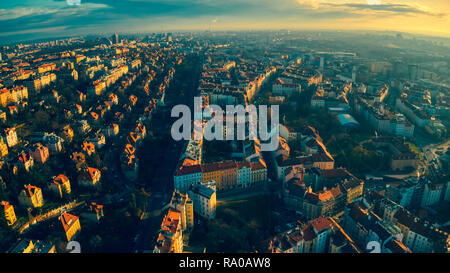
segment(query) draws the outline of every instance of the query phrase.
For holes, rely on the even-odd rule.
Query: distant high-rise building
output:
[[[356,75],[357,71],[355,66],[353,66],[352,73],[352,82],[356,82]]]
[[[324,63],[325,61],[323,56],[321,56],[320,59],[320,71],[323,71],[324,69]]]
[[[119,36],[116,32],[112,37],[112,43],[114,44],[118,44],[119,42]]]
[[[410,64],[408,67],[409,78],[411,81],[415,81],[418,80],[419,66],[416,64]]]

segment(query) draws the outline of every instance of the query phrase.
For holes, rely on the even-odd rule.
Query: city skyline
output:
[[[352,30],[395,31],[446,37],[450,37],[450,18],[448,12],[450,3],[441,0],[425,1],[393,1],[351,0],[347,1],[335,0],[287,0],[275,1],[259,0],[229,1],[203,0],[171,0],[167,1],[153,0],[132,0],[122,1],[100,0],[82,0],[80,6],[64,0],[40,0],[36,1],[23,0],[0,4],[0,36],[4,43],[8,42],[75,35],[81,35],[116,32],[131,32],[135,33],[172,31],[273,30],[281,29],[302,30]]]

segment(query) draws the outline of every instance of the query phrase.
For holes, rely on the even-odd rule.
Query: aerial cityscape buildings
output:
[[[83,252],[159,253],[368,253],[375,249],[381,253],[450,253],[450,149],[450,44],[448,40],[393,32],[351,32],[286,30],[248,31],[211,31],[165,31],[150,33],[114,32],[2,44],[0,52],[0,253],[66,253],[70,242],[80,243]],[[262,149],[267,142],[261,132],[252,135],[250,128],[257,122],[244,113],[242,138],[238,138],[238,115],[227,110],[226,106],[240,106],[247,110],[252,106],[270,117],[275,108],[257,106],[278,106],[280,123],[271,128],[272,120],[267,120],[268,130],[277,143],[275,150]],[[173,125],[178,118],[187,118],[188,139],[175,140]],[[175,116],[172,110],[179,104],[192,110],[192,116]],[[220,139],[208,139],[205,124],[221,124],[213,129]],[[194,110],[195,98],[201,98],[200,112]],[[225,118],[216,111],[217,106],[224,110]]]

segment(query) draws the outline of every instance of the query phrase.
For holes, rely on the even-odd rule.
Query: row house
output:
[[[447,186],[445,184],[439,183],[426,183],[423,188],[423,194],[420,206],[424,208],[425,207],[432,206],[440,202],[441,198],[445,192]]]
[[[202,183],[206,183],[210,181],[215,181],[216,183],[217,188],[220,189],[222,188],[221,179],[221,172],[219,167],[219,163],[206,163],[208,164],[204,164],[200,165],[202,174]],[[232,170],[230,170],[230,173],[232,173]]]
[[[174,175],[174,188],[180,192],[181,193],[187,193],[191,185],[200,184],[203,180],[203,176],[202,169],[200,165],[185,165],[187,166],[182,166],[177,170],[176,171]]]
[[[215,181],[216,183],[217,190],[225,190],[237,187],[247,187],[253,183],[267,182],[267,170],[266,165],[260,162],[242,162],[227,161],[223,162],[217,162],[198,165],[183,165],[175,172],[174,179],[175,188],[184,193],[192,185],[202,183],[206,183],[210,181]]]
[[[267,182],[267,169],[266,165],[261,162],[253,162],[255,163],[250,163],[251,181],[252,184],[256,183]]]
[[[268,251],[275,253],[326,253],[328,250],[328,242],[333,232],[333,222],[328,218],[320,217],[310,221],[308,224],[304,224],[300,223],[293,229],[280,234],[269,240]]]
[[[251,166],[249,162],[245,161],[241,162],[237,162],[236,164],[237,170],[237,186],[244,188],[245,188],[251,185],[252,181],[251,170]]]
[[[222,162],[218,163],[219,174],[220,178],[220,183],[216,185],[219,190],[225,189],[229,189],[235,187],[237,182],[237,172],[236,163],[232,161],[225,161],[227,162]],[[210,181],[205,181],[208,182]]]
[[[102,80],[97,80],[92,83],[92,86],[89,87],[87,91],[87,94],[90,96],[100,96],[106,88],[106,82]]]
[[[24,100],[28,100],[28,88],[24,86],[16,86],[10,89],[4,89],[0,90],[0,105],[4,107],[5,107],[9,104],[15,104]]]
[[[400,242],[404,239],[401,230],[396,226],[384,220],[370,210],[366,202],[363,200],[352,203],[345,211],[344,222],[344,229],[355,241],[361,249],[366,249],[367,243],[374,241],[380,243],[380,250],[382,253],[386,252],[386,247],[389,242],[395,240]]]
[[[52,71],[56,69],[56,64],[54,63],[48,63],[46,64],[45,64],[38,66],[38,73],[41,73],[42,74],[46,72]]]
[[[400,228],[403,235],[403,239],[402,242],[414,253],[447,253],[450,243],[450,238],[448,233],[434,227],[429,223],[413,215],[407,210],[402,208],[396,211],[393,218],[393,223]]]
[[[415,126],[406,120],[402,114],[398,113],[391,112],[390,110],[385,108],[383,104],[378,103],[372,104],[364,98],[358,96],[355,100],[355,112],[360,115],[372,125],[379,133],[384,134],[391,134],[395,135],[408,137],[412,138],[414,134]]]
[[[300,93],[301,91],[301,86],[300,84],[286,83],[282,80],[278,78],[272,86],[272,93],[275,95],[290,95],[296,93]]]
[[[57,77],[54,73],[50,73],[45,75],[33,77],[33,79],[28,79],[25,84],[29,91],[33,91],[35,93],[39,93],[41,89],[42,89],[54,82],[55,82]]]

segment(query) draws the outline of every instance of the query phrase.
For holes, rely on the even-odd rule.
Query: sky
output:
[[[450,37],[450,0],[394,0],[390,1],[378,0],[8,0],[0,2],[0,42],[53,37],[72,36],[89,34],[134,33],[203,30],[261,30],[265,29],[318,30],[365,30],[396,31]],[[76,6],[76,1],[82,2]]]

